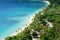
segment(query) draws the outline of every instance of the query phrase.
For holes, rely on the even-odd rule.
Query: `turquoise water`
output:
[[[41,9],[46,6],[46,3],[44,2],[22,2],[20,3],[15,1],[17,0],[13,1],[15,0],[11,1],[9,1],[5,0],[7,1],[1,0],[0,1],[0,38],[2,38],[9,34],[10,34],[17,29],[18,29],[19,26],[21,28],[26,25],[27,21],[29,20],[31,16],[35,14],[35,12]]]

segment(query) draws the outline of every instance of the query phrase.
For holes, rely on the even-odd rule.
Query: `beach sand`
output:
[[[15,33],[10,36],[16,35],[21,32],[27,27],[29,26],[29,23],[30,25],[33,21],[33,18],[36,16],[34,15],[32,16],[31,16],[27,23],[24,27],[21,28],[23,29],[20,29],[18,28]]]
[[[28,22],[25,27],[20,30],[18,28],[16,32],[15,32],[11,35],[9,36],[13,36],[16,35],[21,32],[27,27],[30,25],[28,24],[30,24],[34,21],[32,19],[36,16],[35,15],[31,16],[29,20],[28,21]],[[47,3],[47,6],[46,7],[51,4],[49,3],[51,2],[45,1],[43,1]],[[43,9],[40,9],[40,11],[43,11],[44,8],[45,10],[45,6]],[[39,11],[35,12],[38,13],[39,13]]]
[[[50,2],[48,1],[43,1],[47,3],[47,5],[50,5]]]
[[[20,29],[15,30],[17,31],[12,34],[7,36],[14,36],[20,33],[21,32],[33,22],[33,20],[32,19],[36,16],[34,15],[29,18],[31,19],[29,19],[27,24],[25,25],[27,26],[22,27],[21,31]],[[45,9],[49,4],[50,6],[50,2],[46,1],[43,1],[47,3],[47,6],[46,6],[38,11],[34,13],[39,13],[40,12],[44,10],[42,9]]]
[[[30,24],[34,21],[32,19],[36,16],[34,15],[29,18],[31,19],[29,19],[27,24],[26,25],[28,26],[26,26],[20,30],[16,30],[18,31],[16,32],[10,36],[16,35],[21,32],[27,27],[30,25],[28,24]],[[51,4],[49,3],[51,2],[45,1],[43,1],[47,3],[47,6],[46,7]],[[45,6],[43,9],[40,9],[40,11],[43,11],[44,8],[45,10]],[[38,13],[39,13],[39,11],[35,12]]]

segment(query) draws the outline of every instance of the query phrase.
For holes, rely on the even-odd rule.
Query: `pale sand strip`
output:
[[[13,36],[18,34],[22,31],[27,27],[30,25],[28,24],[30,24],[34,21],[31,19],[33,19],[35,15],[31,16],[27,23],[25,27],[20,28],[16,30],[17,31],[12,34],[8,36]]]
[[[50,4],[50,2],[48,1],[43,1],[46,2],[49,6]]]
[[[36,16],[34,15],[32,16],[31,17],[28,22],[27,25],[27,26],[21,28],[23,29],[19,30],[18,28],[17,32],[15,32],[12,34],[8,36],[14,36],[20,33],[21,32],[33,22],[33,20],[32,19]],[[43,1],[47,3],[47,6],[46,6],[42,9],[41,9],[38,11],[34,13],[39,13],[40,10],[40,12],[44,10],[43,9],[44,9],[49,5],[50,5],[50,2],[48,1]]]
[[[33,21],[33,18],[36,16],[35,15],[31,16],[31,17],[28,22],[27,25],[28,26],[26,26],[20,30],[16,30],[18,31],[13,34],[10,36],[16,35],[21,32],[27,27],[29,26],[29,23],[30,25]],[[50,6],[50,2],[48,1],[43,1],[47,3],[47,6],[40,10],[40,11],[44,11],[42,10],[45,9],[49,4]],[[38,12],[35,13],[39,13],[39,10]]]
[[[28,22],[27,24],[28,25],[22,28],[23,29],[16,31],[18,32],[14,32],[13,34],[7,36],[14,36],[21,32],[33,22],[32,19],[36,16],[34,15],[32,16],[31,17]],[[40,12],[44,10],[43,9],[44,9],[49,5],[50,5],[50,2],[48,1],[43,1],[47,3],[47,6],[43,7],[45,8],[39,10],[36,12],[34,13],[39,13],[40,10]],[[0,39],[3,40],[4,40],[4,38]]]

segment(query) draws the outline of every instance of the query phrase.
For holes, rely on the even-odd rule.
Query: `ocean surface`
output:
[[[32,15],[37,14],[35,13],[41,9],[46,6],[46,3],[44,2],[19,2],[17,1],[16,3],[16,0],[10,1],[4,0],[0,0],[0,39],[1,40],[1,38],[3,38],[8,35],[12,33],[18,29],[19,28],[23,28],[25,26]]]

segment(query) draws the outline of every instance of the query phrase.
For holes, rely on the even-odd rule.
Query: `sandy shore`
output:
[[[31,16],[27,23],[25,27],[22,27],[22,29],[17,29],[16,32],[15,32],[12,34],[7,36],[12,36],[16,35],[21,32],[33,22],[33,20],[32,19],[36,16],[34,15],[32,16]],[[47,6],[45,6],[45,7],[41,9],[34,13],[39,13],[40,11],[44,11],[42,10],[44,9],[49,5],[50,5],[50,2],[46,1],[43,1],[47,3]]]
[[[28,22],[25,27],[20,30],[18,28],[17,32],[16,32],[10,36],[16,35],[21,32],[27,27],[30,25],[28,24],[30,24],[34,21],[32,19],[36,16],[35,15],[31,16],[31,17],[28,21]],[[51,2],[45,1],[43,1],[47,3],[47,6],[46,7],[51,4],[49,3]],[[42,10],[41,8],[40,11],[43,11],[44,8],[45,10],[45,6]],[[39,11],[35,12],[38,13],[39,13]]]
[[[48,1],[43,1],[47,3],[47,5],[50,5],[50,2]]]
[[[32,19],[36,16],[34,15],[32,16],[31,16],[26,25],[24,26],[26,27],[19,28],[15,31],[17,32],[15,32],[11,35],[9,36],[13,36],[18,34],[24,30],[25,28],[29,26],[29,24],[30,24],[34,21]]]

